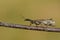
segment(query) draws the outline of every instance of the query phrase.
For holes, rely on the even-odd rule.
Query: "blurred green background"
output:
[[[10,23],[21,24],[25,25],[29,25],[29,22],[25,22],[24,19],[24,18],[21,17],[23,16],[27,18],[34,19],[47,18],[45,19],[49,18],[53,18],[56,22],[56,27],[60,28],[60,0],[0,0],[0,21]],[[29,30],[19,29],[11,28],[1,27],[0,25],[0,40],[60,40],[60,33],[54,32],[50,32],[36,31]]]

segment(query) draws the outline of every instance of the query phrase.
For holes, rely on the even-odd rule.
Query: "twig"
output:
[[[44,27],[36,27],[30,26],[30,27],[26,25],[16,24],[7,23],[3,22],[0,22],[0,26],[5,27],[17,28],[22,29],[32,30],[41,31],[53,32],[60,32],[60,28],[52,28],[46,27],[48,28]]]

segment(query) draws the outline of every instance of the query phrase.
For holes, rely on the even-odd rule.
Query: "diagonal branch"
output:
[[[32,26],[30,27],[26,25],[16,24],[7,23],[3,22],[0,22],[0,26],[7,27],[15,28],[24,29],[31,30],[42,31],[53,32],[60,32],[60,28],[52,28],[46,27],[48,28],[44,27],[34,27]]]

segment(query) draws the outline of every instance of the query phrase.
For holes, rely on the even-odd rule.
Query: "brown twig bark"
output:
[[[53,28],[46,27],[48,28],[44,27],[36,27],[30,26],[30,27],[26,25],[16,24],[7,23],[3,22],[0,22],[0,26],[5,27],[17,28],[22,29],[32,30],[41,31],[53,32],[60,32],[60,28],[54,28],[52,27]]]

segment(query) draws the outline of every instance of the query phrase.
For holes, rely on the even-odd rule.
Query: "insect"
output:
[[[23,21],[29,21],[30,22],[30,26],[33,24],[37,25],[36,26],[41,24],[41,21],[38,20],[26,19]]]
[[[48,27],[49,26],[55,26],[55,21],[51,18],[49,19],[40,19],[38,20],[26,19],[23,21],[29,21],[30,22],[30,26],[33,24],[35,24],[37,28],[37,26],[43,24]]]

